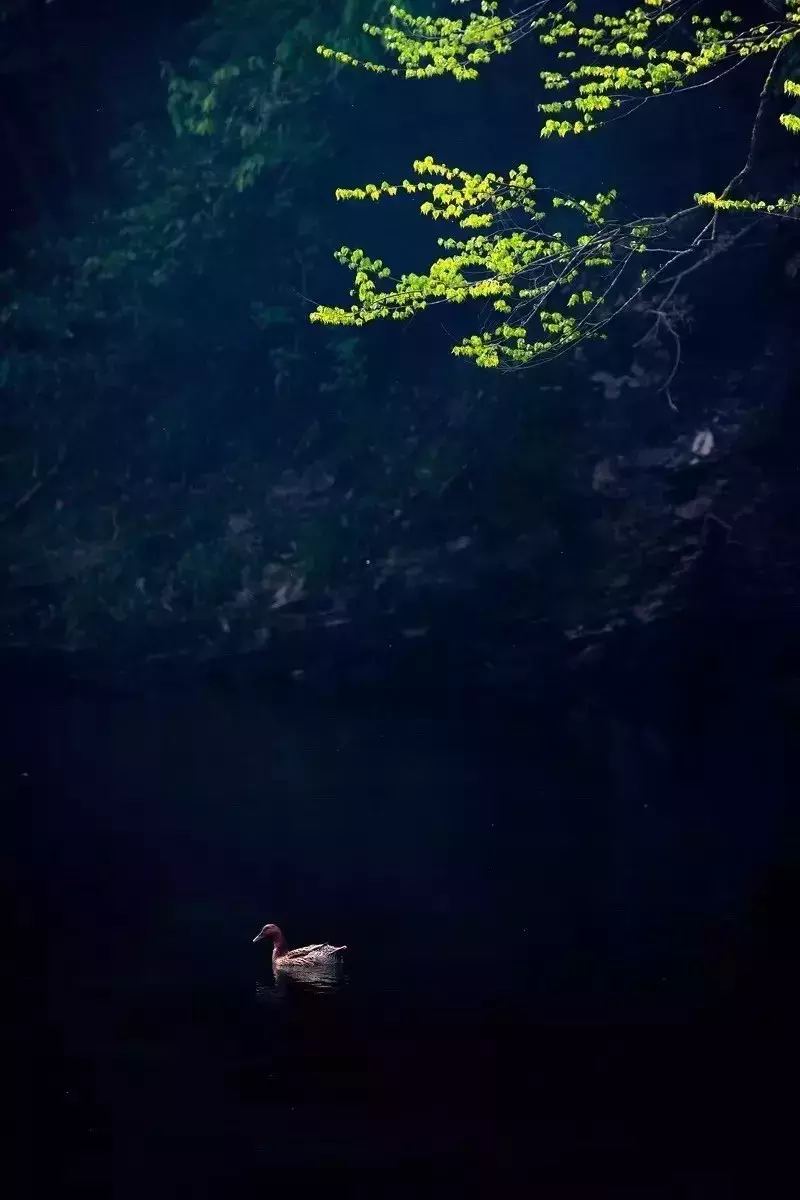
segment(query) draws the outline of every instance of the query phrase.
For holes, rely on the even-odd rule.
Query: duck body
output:
[[[334,975],[341,966],[341,955],[348,947],[321,943],[313,944],[289,950],[284,936],[279,927],[273,924],[266,924],[254,939],[254,943],[269,939],[273,942],[272,957],[273,971],[283,971],[307,978]]]

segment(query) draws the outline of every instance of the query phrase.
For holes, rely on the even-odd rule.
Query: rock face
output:
[[[395,387],[364,429],[370,443],[332,440],[326,453],[254,456],[244,437],[230,444],[219,468],[169,482],[170,466],[141,478],[102,481],[108,503],[92,505],[54,486],[48,507],[31,508],[26,525],[5,530],[12,548],[4,596],[4,646],[84,652],[116,665],[253,658],[299,680],[337,670],[349,661],[393,659],[401,648],[460,636],[494,676],[526,670],[557,641],[575,662],[615,633],[653,625],[695,603],[697,581],[710,557],[728,574],[730,603],[749,603],[752,591],[782,593],[797,557],[792,493],[758,444],[769,445],[788,384],[768,349],[743,371],[683,377],[684,407],[674,413],[658,390],[658,372],[633,365],[618,388],[597,373],[590,391],[578,362],[551,388],[534,389],[538,411],[520,407],[520,380],[475,404],[461,403],[457,427],[439,424],[437,393]]]

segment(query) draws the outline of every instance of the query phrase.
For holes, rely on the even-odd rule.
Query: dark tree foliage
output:
[[[457,361],[435,370],[450,333],[437,321],[412,325],[398,355],[395,330],[322,330],[307,323],[318,293],[336,281],[325,264],[343,235],[325,195],[368,148],[382,159],[396,152],[384,132],[398,125],[388,92],[371,103],[372,82],[316,54],[321,42],[367,54],[360,24],[380,19],[380,4],[351,0],[330,13],[311,0],[219,0],[186,22],[183,9],[163,29],[150,27],[124,85],[86,75],[116,115],[89,150],[77,139],[72,168],[62,166],[60,133],[45,121],[47,154],[34,156],[43,208],[25,194],[24,217],[5,241],[0,290],[3,473],[0,518],[6,568],[2,602],[4,646],[99,652],[110,662],[248,654],[260,650],[291,674],[323,672],[346,652],[408,654],[445,630],[493,676],[521,671],[547,646],[563,641],[578,654],[609,631],[648,627],[687,603],[711,547],[721,544],[748,579],[767,525],[786,563],[785,524],[770,521],[773,486],[769,472],[741,449],[765,436],[782,386],[780,329],[721,303],[725,322],[681,291],[683,354],[680,384],[664,395],[675,354],[668,328],[648,337],[653,314],[631,307],[618,339],[545,365],[537,377],[483,376]],[[7,10],[5,47],[21,45],[26,11]],[[735,296],[723,262],[711,266],[709,294]],[[783,255],[759,287],[795,286]],[[404,131],[413,139],[426,110],[410,111]],[[76,72],[87,52],[75,24]]]

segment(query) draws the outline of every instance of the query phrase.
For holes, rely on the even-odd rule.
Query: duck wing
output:
[[[319,943],[321,944],[314,944],[290,950],[282,957],[283,961],[287,961],[299,963],[305,960],[329,953],[334,949],[331,945]]]

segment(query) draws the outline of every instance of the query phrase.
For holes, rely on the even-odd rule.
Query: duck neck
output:
[[[273,947],[272,955],[273,961],[285,955],[287,951],[287,946],[285,938],[281,931],[279,930],[272,935]]]

